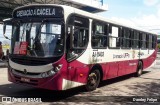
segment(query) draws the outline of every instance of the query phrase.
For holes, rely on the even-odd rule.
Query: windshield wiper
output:
[[[33,40],[32,50],[35,56],[38,56],[35,49],[36,47],[40,47],[41,46],[37,46],[36,43],[38,43],[40,40],[40,35],[39,35],[44,24],[44,20],[46,19],[43,19],[39,27],[37,32],[36,33],[35,38]],[[40,49],[39,48],[39,50],[40,50]]]
[[[22,39],[24,39],[24,33],[27,30],[30,31],[32,26],[32,23],[25,23],[25,24],[23,24],[23,30],[21,35],[21,38],[20,38],[22,42]],[[23,41],[25,41],[23,40]],[[30,26],[29,25],[30,25]]]
[[[23,25],[23,30],[21,36],[20,34],[21,38],[20,37],[21,40],[21,42],[24,35],[25,25],[24,23]]]
[[[36,35],[35,38],[34,42],[37,40],[35,39],[40,40],[40,35],[39,35],[44,24],[44,20],[45,20],[47,19],[43,19],[40,25]]]

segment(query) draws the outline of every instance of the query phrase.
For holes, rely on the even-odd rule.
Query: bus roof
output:
[[[140,31],[150,33],[148,34],[153,34],[157,35],[157,34],[152,32],[141,29],[136,27],[124,25],[124,24],[114,21],[111,20],[96,14],[90,13],[76,8],[69,6],[64,5],[52,4],[29,4],[31,5],[22,6],[15,9],[14,8],[13,14],[15,10],[20,9],[24,7],[37,6],[55,6],[62,7],[64,10],[64,12],[68,12],[73,13],[73,12],[77,14],[82,15],[82,13],[84,17],[88,17],[92,19],[100,20],[100,21],[113,24],[124,27],[129,28]]]

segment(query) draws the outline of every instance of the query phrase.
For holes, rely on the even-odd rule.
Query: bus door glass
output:
[[[67,46],[66,48],[67,52],[67,60],[70,61],[74,60],[75,59],[81,55],[83,51],[87,48],[89,37],[89,19],[83,17],[77,16],[71,16],[69,19],[67,30],[67,44],[66,42]]]

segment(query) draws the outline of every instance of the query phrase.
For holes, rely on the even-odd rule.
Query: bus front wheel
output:
[[[100,71],[97,69],[93,70],[92,70],[88,76],[87,80],[86,89],[87,91],[91,91],[95,90],[98,86],[100,82]]]
[[[135,74],[136,77],[138,77],[142,75],[143,67],[143,65],[141,61],[138,62],[137,70]]]

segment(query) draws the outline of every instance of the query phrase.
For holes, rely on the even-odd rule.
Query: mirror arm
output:
[[[4,37],[9,40],[12,40],[10,39],[6,36],[5,35],[4,33],[3,35]]]

